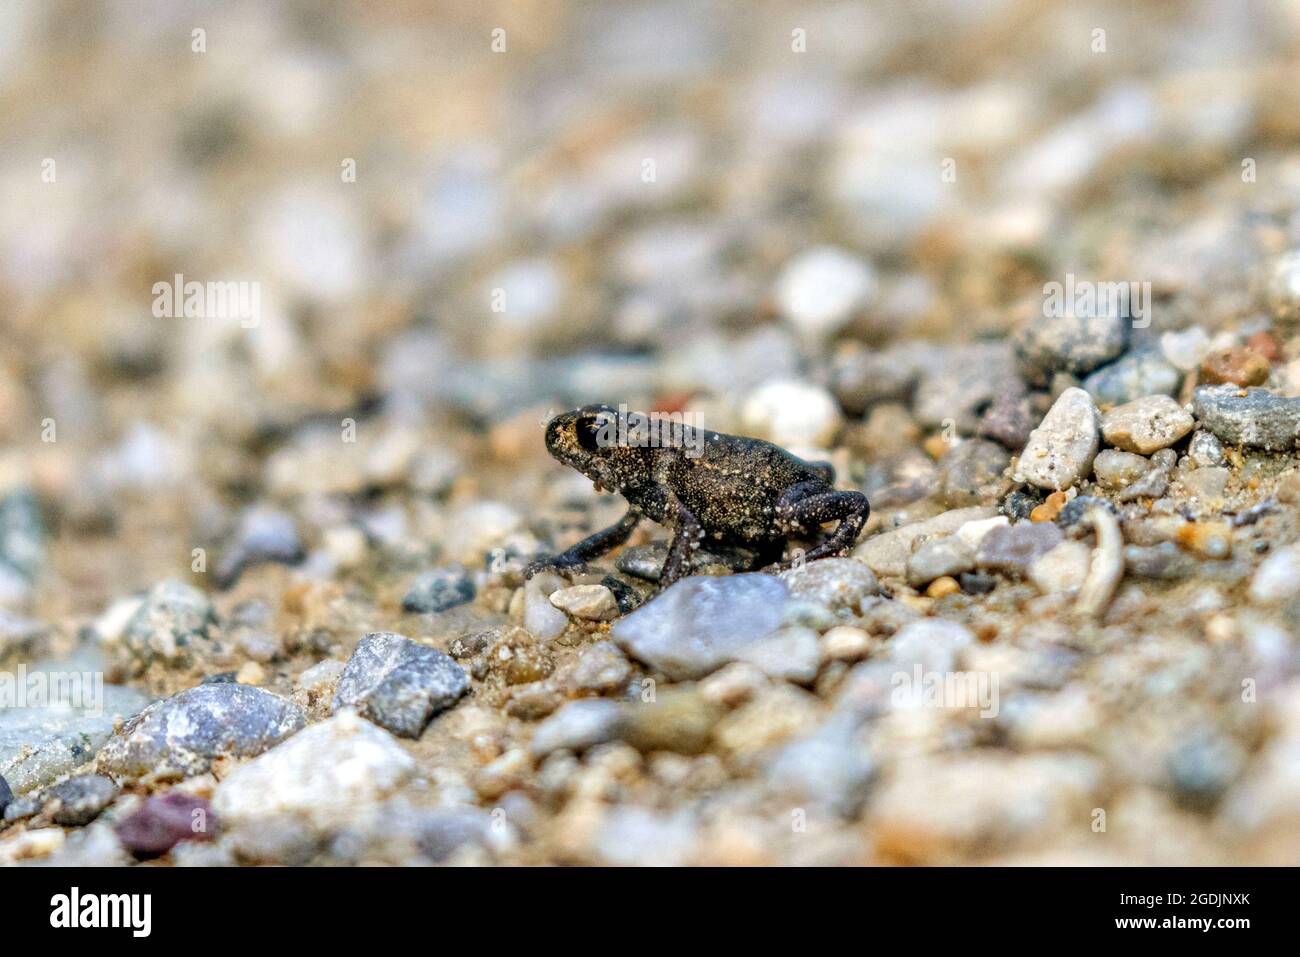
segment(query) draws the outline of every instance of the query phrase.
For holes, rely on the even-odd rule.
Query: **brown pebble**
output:
[[[924,451],[934,459],[938,460],[953,447],[942,435],[933,435],[926,438],[923,443]]]
[[[1272,331],[1265,330],[1256,333],[1247,339],[1246,346],[1261,355],[1271,364],[1279,362],[1284,356],[1282,349],[1282,344]]]
[[[1245,347],[1231,347],[1214,353],[1206,357],[1200,369],[1200,380],[1202,384],[1233,384],[1243,386],[1258,386],[1267,380],[1270,369],[1270,363],[1266,357],[1253,349]]]
[[[1277,497],[1282,503],[1293,504],[1300,502],[1300,469],[1290,469],[1279,477],[1277,484]]]
[[[1068,502],[1067,494],[1063,491],[1056,491],[1047,496],[1046,500],[1031,510],[1029,518],[1033,522],[1045,522],[1054,521]]]
[[[1232,546],[1231,531],[1225,523],[1217,522],[1192,522],[1180,528],[1177,534],[1178,545],[1206,559],[1221,560],[1230,557]]]
[[[961,588],[958,582],[950,576],[941,576],[930,583],[926,590],[927,597],[938,599],[961,591]]]

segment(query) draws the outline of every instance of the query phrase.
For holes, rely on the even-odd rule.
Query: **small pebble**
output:
[[[293,518],[284,512],[255,506],[245,511],[241,518],[233,540],[225,549],[215,569],[217,585],[223,589],[232,587],[246,569],[257,564],[268,562],[295,565],[303,560],[305,551]]]
[[[1279,549],[1265,559],[1256,571],[1252,579],[1249,593],[1252,600],[1259,604],[1276,604],[1286,601],[1300,592],[1300,547],[1293,545]]]
[[[1177,580],[1191,577],[1196,571],[1198,562],[1190,555],[1172,542],[1163,542],[1151,546],[1129,545],[1125,547],[1125,563],[1127,570],[1135,576],[1157,580]]]
[[[1181,472],[1180,483],[1187,496],[1202,503],[1215,503],[1222,499],[1232,474],[1231,470],[1225,467],[1204,467]]]
[[[213,604],[202,591],[178,581],[170,580],[158,583],[151,588],[145,600],[127,624],[123,637],[124,644],[137,663],[144,666],[156,658],[181,665],[191,664],[210,648],[217,622]]]
[[[1070,499],[1064,491],[1056,491],[1048,495],[1042,503],[1033,508],[1028,517],[1033,522],[1047,522],[1054,521]]]
[[[915,587],[921,587],[941,577],[958,575],[975,568],[975,550],[958,536],[954,535],[929,541],[921,545],[909,558],[907,564],[907,579],[909,584]]]
[[[977,428],[977,435],[995,441],[1011,452],[1019,452],[1027,442],[1036,422],[1029,396],[1023,391],[1012,390],[999,394],[984,413]]]
[[[116,823],[116,833],[123,846],[138,859],[148,859],[165,854],[183,840],[210,840],[215,832],[215,822],[209,802],[201,797],[174,790],[164,794],[149,797],[134,811]]]
[[[950,576],[942,576],[934,580],[927,586],[925,594],[930,598],[939,599],[961,591],[961,586],[956,579]]]
[[[68,827],[84,826],[92,821],[117,797],[118,789],[110,777],[94,773],[75,776],[51,787],[45,794],[46,808],[55,823]]]
[[[423,573],[416,578],[402,600],[403,611],[417,613],[433,613],[442,612],[474,600],[476,592],[474,584],[464,567],[455,566],[443,568],[435,568]]]
[[[810,685],[817,676],[819,660],[818,634],[811,629],[797,626],[783,628],[742,648],[736,656],[738,661],[752,664],[769,677],[801,685]]]
[[[938,463],[943,503],[947,508],[958,508],[994,503],[1004,495],[1011,483],[1002,475],[1010,463],[1010,454],[998,444],[980,439],[967,439],[942,455]]]
[[[1286,398],[1259,388],[1244,389],[1234,386],[1204,386],[1196,389],[1193,396],[1193,413],[1201,424],[1227,445],[1240,445],[1276,451],[1293,450],[1300,435],[1300,398]]]
[[[1156,499],[1164,495],[1169,486],[1169,468],[1156,466],[1149,468],[1145,473],[1131,482],[1117,497],[1120,503],[1134,501],[1144,498]]]
[[[1285,322],[1293,322],[1300,318],[1300,250],[1292,250],[1278,258],[1270,273],[1267,290],[1268,303],[1275,317]]]
[[[776,281],[775,296],[778,310],[798,330],[814,339],[828,335],[846,324],[874,298],[878,286],[874,271],[860,259],[836,247],[820,246],[803,252],[786,264]]]
[[[1125,451],[1148,455],[1173,444],[1190,432],[1194,424],[1192,417],[1172,398],[1162,395],[1144,397],[1111,410],[1102,417],[1101,430],[1107,442]]]
[[[1177,392],[1184,375],[1156,349],[1142,349],[1134,352],[1097,370],[1084,379],[1082,386],[1100,406],[1123,404],[1145,396],[1158,395],[1172,396]]]
[[[1190,522],[1182,527],[1177,534],[1177,543],[1187,550],[1203,558],[1214,560],[1222,560],[1230,557],[1232,549],[1232,541],[1231,528],[1224,522]]]
[[[871,636],[861,628],[842,625],[830,629],[822,635],[819,643],[821,660],[826,661],[855,661],[867,657],[871,648]]]
[[[394,633],[378,632],[368,634],[359,642],[339,679],[332,706],[334,712],[344,708],[355,708],[365,717],[399,736],[417,739],[434,715],[450,707],[469,690],[469,679],[463,668],[444,653]]]
[[[1085,496],[1081,495],[1075,497],[1062,508],[1056,520],[1057,525],[1063,529],[1068,529],[1076,526],[1084,520],[1089,509],[1095,506],[1106,508],[1113,511],[1114,507],[1107,500],[1092,496]]]
[[[745,434],[768,440],[782,447],[823,448],[831,445],[842,421],[838,405],[833,397],[825,388],[811,383],[792,380],[778,380],[762,385],[746,398],[740,412],[741,427]]]
[[[1210,467],[1223,466],[1226,462],[1223,446],[1219,439],[1210,431],[1203,429],[1198,429],[1193,435],[1188,447],[1188,457],[1197,467]]]
[[[1260,385],[1268,379],[1270,368],[1269,361],[1253,349],[1241,346],[1236,346],[1210,353],[1204,360],[1199,371],[1200,381],[1208,385],[1231,384],[1241,386],[1251,386]]]
[[[721,709],[694,687],[661,689],[653,700],[631,699],[624,708],[619,728],[619,738],[644,753],[663,750],[683,754],[700,754],[708,748],[715,726],[722,715]]]
[[[1063,539],[1063,533],[1055,523],[1025,523],[994,529],[986,535],[977,553],[977,565],[983,570],[1016,576],[1024,576],[1037,558],[1056,547]]]
[[[586,699],[566,703],[537,727],[530,744],[531,753],[540,757],[562,749],[577,753],[615,739],[622,711],[618,702],[601,699]]]
[[[1150,461],[1141,455],[1115,449],[1106,449],[1099,452],[1094,462],[1094,474],[1099,484],[1108,489],[1119,489],[1127,487],[1147,473],[1151,466]]]
[[[1076,593],[1082,587],[1088,573],[1091,551],[1082,541],[1065,540],[1034,560],[1029,569],[1028,578],[1043,594]]]
[[[1022,324],[1015,336],[1016,350],[1021,369],[1029,382],[1046,386],[1055,372],[1066,372],[1078,377],[1121,355],[1128,343],[1129,321],[1117,311],[1096,315],[1075,315],[1072,311],[1066,315],[1046,317],[1035,314]]]
[[[574,618],[593,621],[609,621],[619,616],[619,606],[614,594],[607,586],[596,584],[579,585],[558,589],[548,597],[552,605]]]
[[[302,728],[306,717],[299,706],[266,690],[230,682],[201,684],[154,703],[126,722],[97,755],[98,768],[118,778],[152,777],[161,779],[190,776],[208,771],[213,761],[224,756],[249,757],[261,753]]]
[[[857,611],[867,599],[880,593],[880,587],[875,575],[865,563],[853,558],[828,558],[806,563],[782,573],[781,577],[794,597],[817,603],[833,611],[840,610]]]
[[[1017,464],[1017,480],[1027,482],[1040,488],[1054,490],[1069,488],[1087,475],[1098,448],[1099,417],[1091,398],[1083,389],[1069,388],[1060,395],[1040,424],[1033,432]]]
[[[1193,325],[1184,330],[1167,332],[1161,335],[1160,347],[1164,356],[1175,368],[1184,372],[1192,372],[1198,368],[1212,347],[1210,336],[1201,326]]]
[[[625,686],[632,672],[632,665],[612,642],[606,640],[595,643],[582,651],[570,675],[574,687],[579,690],[600,693],[609,693]]]
[[[526,630],[540,639],[549,640],[559,637],[568,626],[568,617],[550,602],[549,595],[565,586],[563,579],[553,572],[542,572],[535,575],[524,584],[524,616],[523,623]]]

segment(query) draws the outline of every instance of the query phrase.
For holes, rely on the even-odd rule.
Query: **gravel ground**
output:
[[[0,317],[0,864],[1300,864],[1300,138],[1300,8],[1294,3],[922,3],[377,3],[372,5],[6,2],[0,9]],[[579,570],[524,577],[526,565],[618,520],[625,503],[547,456],[544,425],[557,413],[590,401],[689,416],[709,429],[767,439],[835,468],[838,488],[866,493],[873,511],[850,555],[748,574],[727,554],[700,555],[695,574],[655,593],[669,531],[645,522],[623,547]]]

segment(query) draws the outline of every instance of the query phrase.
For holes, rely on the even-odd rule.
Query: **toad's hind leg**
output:
[[[865,524],[870,512],[869,502],[863,494],[855,491],[839,491],[814,482],[798,484],[785,493],[777,507],[777,517],[783,528],[789,531],[813,531],[824,522],[838,521],[838,525],[828,537],[805,553],[801,560],[805,562],[844,554],[852,547]],[[792,563],[784,563],[777,567],[782,570],[790,567]]]

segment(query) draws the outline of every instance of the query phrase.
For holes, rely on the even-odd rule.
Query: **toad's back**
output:
[[[776,521],[776,506],[791,487],[807,482],[829,483],[832,477],[829,465],[809,463],[766,441],[702,430],[689,431],[683,426],[683,433],[675,436],[674,447],[654,450],[654,477],[667,486],[694,514],[706,532],[714,539],[754,543],[775,540],[784,537]]]

